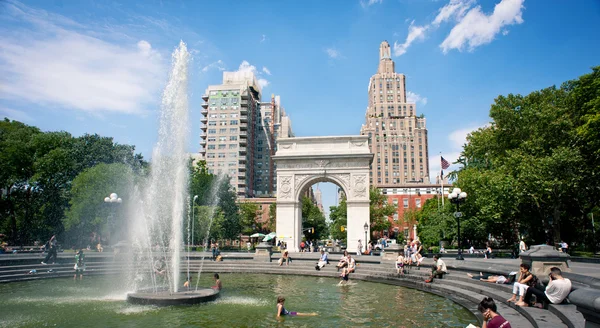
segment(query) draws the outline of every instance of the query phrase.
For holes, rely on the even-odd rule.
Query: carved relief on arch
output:
[[[341,181],[341,185],[340,186],[344,191],[349,190],[350,184],[350,174],[333,174],[330,176],[335,177],[340,181]]]
[[[286,199],[287,198],[292,198],[291,192],[292,190],[292,176],[281,176],[277,178],[279,182],[278,194],[278,198]]]
[[[304,174],[296,174],[294,177],[294,186],[295,184],[296,188],[299,188],[300,186],[305,180],[314,175]]]
[[[366,197],[368,192],[367,187],[367,176],[365,175],[354,175],[353,178],[352,189],[355,197]]]

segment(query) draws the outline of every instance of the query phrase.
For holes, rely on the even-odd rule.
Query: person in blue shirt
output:
[[[320,269],[324,267],[328,262],[328,257],[324,250],[321,250],[321,254],[320,258],[315,267],[316,270],[320,271]]]

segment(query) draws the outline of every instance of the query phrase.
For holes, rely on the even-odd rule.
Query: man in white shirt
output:
[[[321,256],[315,268],[316,270],[320,271],[320,269],[324,267],[328,262],[328,257],[324,250],[321,250]]]
[[[434,277],[436,277],[440,278],[445,274],[447,273],[447,270],[445,262],[441,259],[439,255],[434,255],[433,260],[434,258],[434,264],[432,268],[432,273],[430,277],[424,282],[429,283],[433,282]]]
[[[569,279],[562,277],[562,271],[557,267],[553,267],[549,270],[551,271],[549,276],[550,280],[544,291],[536,288],[528,288],[524,298],[525,307],[529,305],[531,301],[531,295],[536,295],[536,302],[541,303],[541,307],[546,308],[549,303],[556,304],[562,303],[567,297],[571,291],[572,285],[571,281]]]

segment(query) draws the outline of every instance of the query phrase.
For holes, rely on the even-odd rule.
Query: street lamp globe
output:
[[[368,223],[365,222],[364,227],[364,231],[367,232],[368,232],[368,227],[369,229]]]
[[[458,242],[458,255],[457,260],[464,260],[462,253],[460,229],[460,222],[462,215],[460,211],[460,204],[464,202],[467,197],[467,193],[462,191],[460,188],[454,188],[452,192],[448,196],[448,198],[451,203],[456,204],[456,208],[455,217],[457,220]]]

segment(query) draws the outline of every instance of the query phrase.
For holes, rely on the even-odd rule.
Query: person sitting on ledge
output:
[[[513,288],[513,294],[511,298],[507,300],[508,303],[517,301],[516,296],[519,295],[519,299],[516,305],[523,304],[524,296],[526,291],[531,287],[535,286],[537,282],[537,278],[530,272],[530,266],[526,263],[522,263],[520,266],[520,275],[516,282],[514,283]]]
[[[397,258],[396,263],[395,261],[397,272],[397,274],[401,274],[404,275],[404,266],[406,262],[406,260],[403,254],[401,253],[400,253]]]
[[[529,288],[525,294],[523,303],[517,303],[517,305],[526,307],[530,304],[532,294],[536,295],[536,302],[541,305],[535,305],[538,307],[543,308],[547,308],[548,304],[560,304],[565,300],[571,291],[572,285],[571,281],[569,279],[562,276],[562,271],[557,267],[551,267],[549,277],[550,281],[544,291],[536,288]]]
[[[328,257],[324,250],[321,250],[321,256],[315,267],[316,270],[319,271],[327,264],[328,264]]]
[[[442,259],[441,261],[440,255],[435,254],[433,258],[434,260],[434,264],[432,267],[432,273],[430,277],[424,282],[429,283],[433,282],[433,281],[435,277],[440,278],[444,277],[442,276],[447,273],[446,263]]]
[[[343,256],[341,258],[337,265],[336,266],[338,272],[340,270],[338,269],[345,267],[347,264],[348,258],[348,254],[347,250],[344,250]]]
[[[283,266],[282,265],[285,261],[286,266],[289,265],[290,260],[288,251],[286,250],[285,250],[282,255],[278,262],[279,262],[279,266]]]

